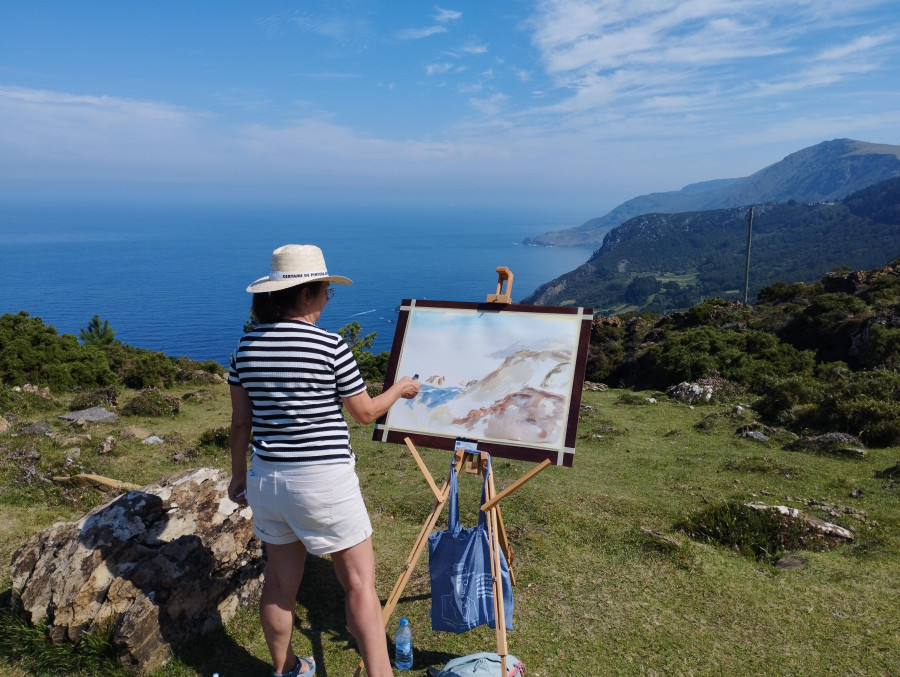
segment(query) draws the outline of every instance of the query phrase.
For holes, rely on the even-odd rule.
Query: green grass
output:
[[[728,404],[687,407],[650,391],[629,396],[615,390],[584,393],[583,402],[595,409],[583,414],[573,469],[550,467],[502,503],[503,517],[515,555],[515,630],[508,634],[509,651],[525,661],[529,677],[565,675],[900,675],[900,637],[896,593],[900,586],[900,482],[874,475],[900,460],[900,448],[873,449],[861,460],[784,450],[777,436],[766,443],[742,438],[734,431],[750,419],[732,419]],[[751,501],[789,505],[857,531],[855,543],[823,551],[796,551],[805,566],[787,570],[713,542],[692,540],[675,526],[715,505]],[[350,425],[360,478],[374,526],[379,594],[386,600],[432,504],[431,493],[405,446],[371,443],[371,427]],[[106,498],[93,490],[63,490],[38,478],[26,483],[14,454],[31,444],[40,455],[37,476],[64,467],[63,451],[48,441],[35,442],[7,434],[0,437],[0,555],[7,560],[26,537],[56,521],[74,519]],[[92,445],[83,445],[79,463],[88,471],[144,484],[183,466],[167,460],[175,451],[195,448],[202,433],[228,424],[228,388],[215,386],[204,401],[188,401],[176,417],[124,420],[169,440],[162,448],[121,441],[112,454],[98,456],[95,445],[118,426],[92,427]],[[296,650],[316,655],[322,675],[351,675],[358,658],[344,624],[343,596],[327,559],[310,558],[297,609]],[[267,653],[254,609],[241,610],[226,628],[194,643],[153,676],[267,675]],[[414,628],[415,675],[454,656],[495,648],[494,633],[484,626],[460,636],[430,631],[427,553],[418,565],[391,621],[405,614]],[[29,629],[31,655],[12,654],[0,640],[0,675],[44,675],[35,656],[50,651]],[[463,525],[474,524],[480,481],[465,475],[460,482]],[[526,473],[532,464],[496,458],[495,467],[498,491]],[[446,475],[450,452],[419,449],[439,485]],[[228,467],[227,454],[210,445],[188,463]],[[118,675],[94,654],[77,654],[75,659],[92,663],[101,675]],[[672,542],[651,538],[641,528],[671,536]],[[45,411],[31,417],[59,426]],[[0,590],[9,589],[8,571],[2,571]]]

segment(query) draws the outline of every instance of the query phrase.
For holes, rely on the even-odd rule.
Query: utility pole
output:
[[[750,259],[753,213],[753,206],[751,206],[749,212],[747,238],[746,250],[745,273],[743,304],[746,306],[748,305],[749,279]]]

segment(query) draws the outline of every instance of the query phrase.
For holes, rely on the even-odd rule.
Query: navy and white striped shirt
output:
[[[341,398],[359,394],[366,388],[352,353],[341,336],[302,321],[281,321],[255,327],[242,337],[231,357],[230,384],[244,387],[252,403],[253,433],[253,454],[265,461],[317,464],[348,462],[352,459],[348,427],[342,413]]]

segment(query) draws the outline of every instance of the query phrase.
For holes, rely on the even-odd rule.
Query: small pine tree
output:
[[[108,320],[101,321],[98,315],[94,315],[87,327],[80,330],[80,338],[84,345],[90,345],[101,347],[121,344],[115,338],[116,332],[109,325]]]

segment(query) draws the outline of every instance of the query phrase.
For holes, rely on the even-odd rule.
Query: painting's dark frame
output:
[[[578,420],[593,313],[592,308],[537,306],[513,304],[475,303],[404,299],[401,304],[384,384],[385,390],[393,384],[398,376],[396,372],[412,307],[421,308],[470,310],[475,312],[547,314],[582,317],[578,341],[569,408],[564,437],[564,450],[558,450],[530,446],[524,443],[501,443],[477,440],[478,449],[499,457],[535,462],[540,462],[546,459],[557,465],[568,467],[573,465]],[[447,435],[417,433],[386,427],[387,413],[376,421],[372,440],[384,442],[401,443],[408,437],[417,446],[439,449],[453,450],[457,438]]]

